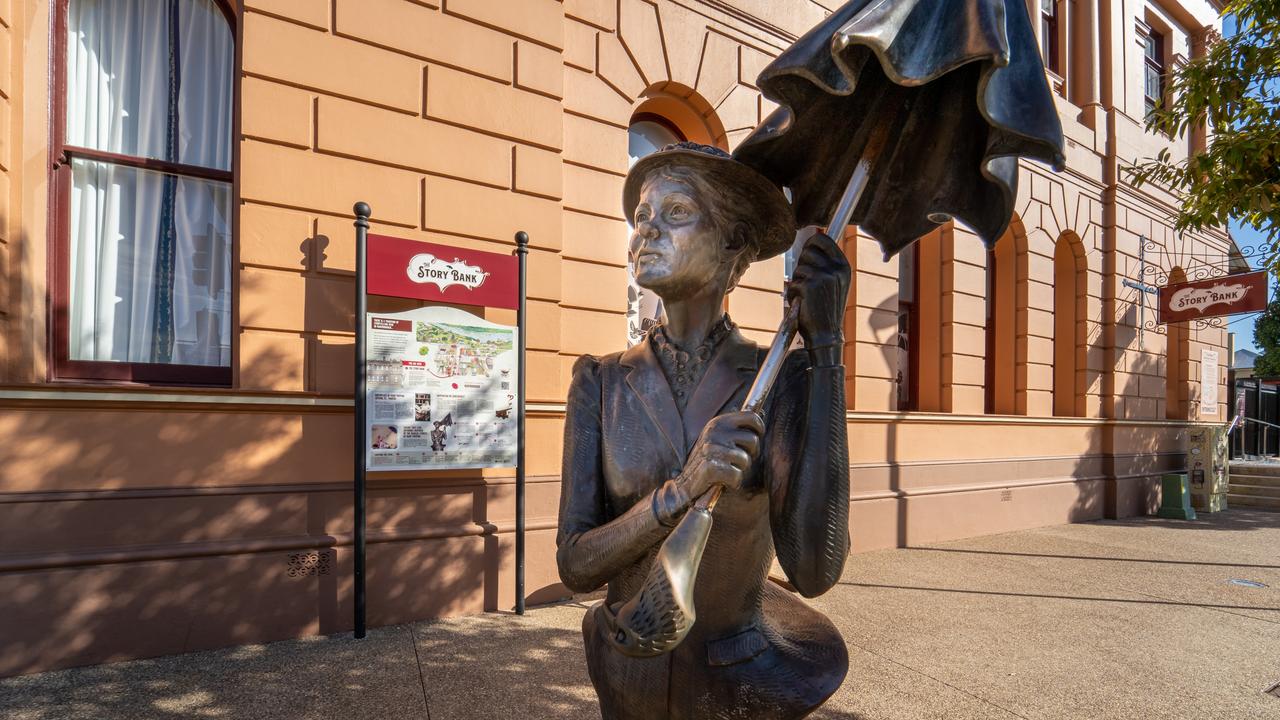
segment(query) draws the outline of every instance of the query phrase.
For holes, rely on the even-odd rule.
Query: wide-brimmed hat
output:
[[[645,179],[655,170],[667,167],[684,167],[703,172],[713,184],[727,183],[754,200],[735,210],[751,218],[752,223],[760,229],[756,239],[757,259],[765,259],[783,253],[791,247],[795,239],[796,226],[793,212],[781,189],[759,172],[737,161],[728,153],[716,147],[689,142],[682,142],[666,146],[661,150],[639,160],[630,170],[625,181],[623,195],[624,212],[627,220],[632,222]]]

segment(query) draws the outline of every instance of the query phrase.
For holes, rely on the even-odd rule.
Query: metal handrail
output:
[[[1271,423],[1253,418],[1246,417],[1242,416],[1236,416],[1247,422],[1251,422],[1269,427],[1274,428],[1280,429],[1280,424]]]
[[[1238,427],[1243,427],[1244,423],[1251,422],[1261,426],[1260,450],[1259,457],[1265,457],[1271,454],[1267,450],[1268,430],[1273,428],[1280,431],[1280,425],[1241,415],[1237,415],[1232,421],[1227,431],[1228,437]],[[1242,454],[1245,449],[1242,447]]]

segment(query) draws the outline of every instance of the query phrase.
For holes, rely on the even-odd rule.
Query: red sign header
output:
[[[1165,323],[1222,316],[1264,310],[1267,304],[1267,274],[1265,270],[1248,273],[1229,275],[1199,281],[1175,284],[1160,288],[1159,321]]]
[[[370,234],[367,238],[367,290],[369,294],[420,299],[447,303],[516,309],[518,304],[518,262],[514,256],[460,248],[387,236]]]

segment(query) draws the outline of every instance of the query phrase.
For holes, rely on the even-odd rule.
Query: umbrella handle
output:
[[[762,417],[764,402],[778,376],[785,359],[786,353],[792,344],[798,329],[801,300],[797,298],[790,304],[758,373],[742,405],[742,411],[751,411]],[[874,156],[879,152],[887,136],[888,123],[884,123],[874,131],[871,142],[873,153],[869,153],[860,159],[848,181],[827,228],[827,234],[834,239],[836,234],[842,234],[849,223],[867,185]],[[695,507],[712,511],[723,490],[723,485],[715,485],[695,502]]]
[[[870,176],[871,165],[885,140],[887,123],[877,128],[872,137],[877,147],[867,149],[875,151],[863,156],[856,165],[837,206],[827,227],[827,234],[835,240],[837,234],[842,234],[848,225],[866,187]]]
[[[779,374],[787,351],[790,347],[798,330],[800,300],[796,299],[791,304],[786,313],[757,375],[744,400],[741,410],[752,412],[763,419],[763,408],[764,402]],[[704,493],[695,503],[694,508],[712,511],[725,486],[717,484]]]

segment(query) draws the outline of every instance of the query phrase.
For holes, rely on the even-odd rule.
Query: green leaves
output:
[[[1280,299],[1270,302],[1266,310],[1256,319],[1254,337],[1255,343],[1263,352],[1255,361],[1254,373],[1256,377],[1275,377],[1280,376]]]
[[[1269,249],[1264,263],[1274,271],[1280,268],[1280,0],[1231,0],[1223,10],[1223,17],[1238,19],[1240,29],[1229,37],[1210,37],[1205,53],[1172,71],[1167,99],[1147,118],[1147,128],[1181,138],[1196,128],[1207,126],[1211,134],[1205,153],[1177,162],[1166,147],[1153,158],[1126,169],[1130,181],[1137,187],[1150,183],[1166,187],[1184,197],[1175,225],[1179,231],[1225,226],[1232,217],[1264,233]]]

